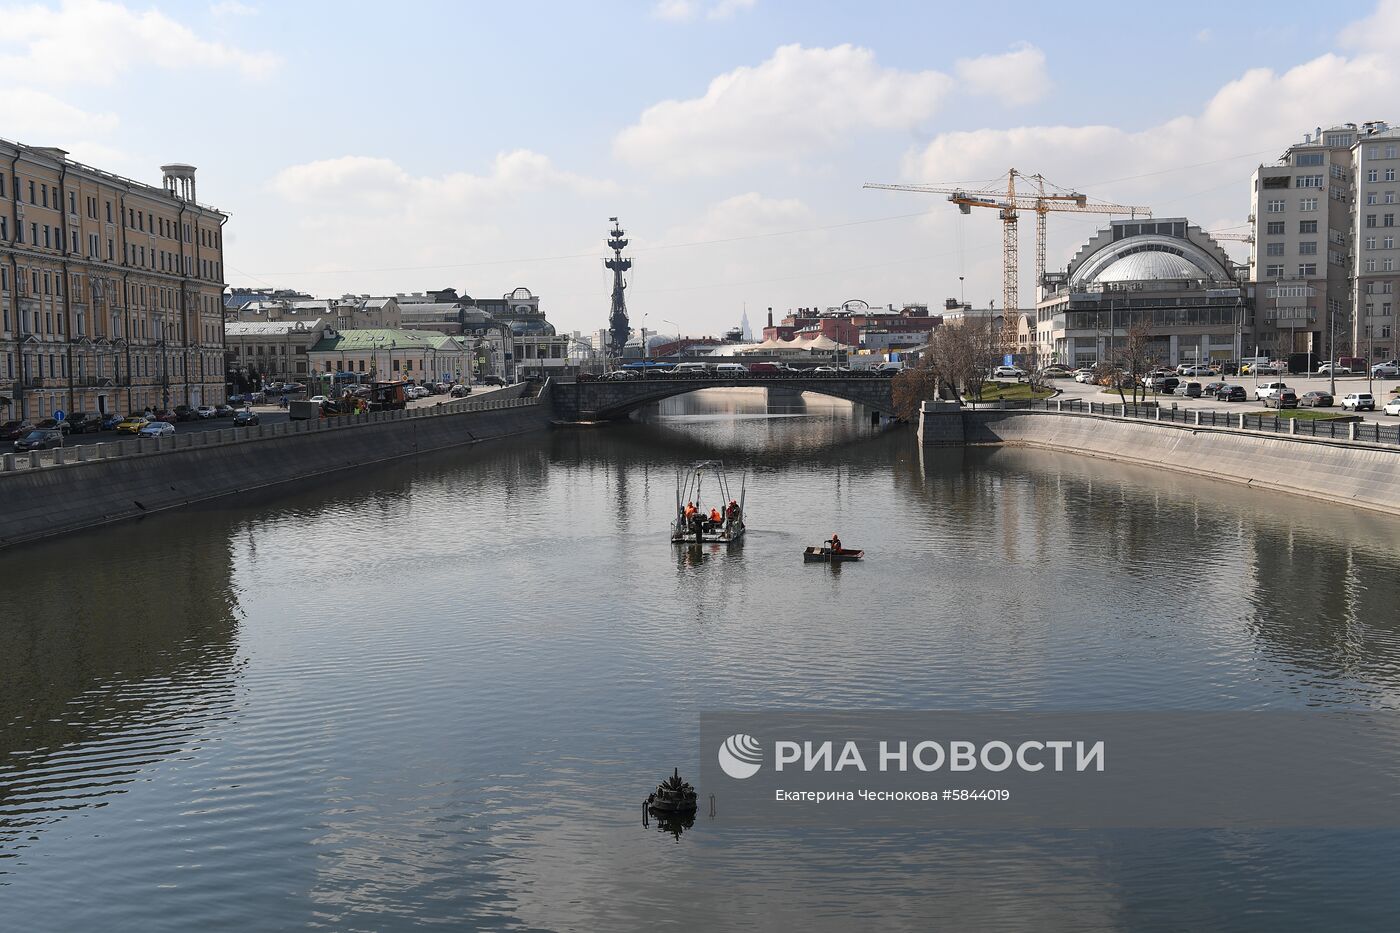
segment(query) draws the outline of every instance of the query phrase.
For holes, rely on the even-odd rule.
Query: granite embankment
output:
[[[1252,488],[1278,491],[1400,515],[1400,447],[1217,427],[1208,427],[1099,415],[1019,410],[944,410],[925,410],[920,431],[927,445],[1010,445],[1051,449],[1224,480]]]
[[[478,403],[372,414],[351,419],[312,421],[179,435],[156,442],[145,440],[107,446],[102,458],[0,472],[0,547],[129,519],[213,498],[283,484],[436,450],[545,429],[553,416],[547,391],[538,398],[483,400]]]

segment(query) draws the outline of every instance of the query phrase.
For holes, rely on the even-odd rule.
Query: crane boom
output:
[[[994,187],[971,188],[967,186],[868,183],[862,187],[871,189],[943,194],[966,215],[975,207],[997,209],[1003,224],[1003,340],[1009,350],[1015,347],[1020,305],[1019,295],[1018,218],[1020,210],[1033,211],[1036,215],[1036,234],[1035,283],[1038,288],[1045,272],[1046,240],[1046,216],[1051,212],[1115,214],[1149,217],[1153,214],[1149,207],[1091,201],[1082,193],[1057,189],[1039,174],[1027,175],[1013,168],[1008,170],[1004,184],[999,180]],[[1029,180],[1035,190],[1029,193],[1016,191],[1017,176]]]

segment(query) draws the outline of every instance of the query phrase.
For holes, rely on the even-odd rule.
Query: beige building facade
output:
[[[0,416],[38,420],[56,411],[119,414],[132,410],[218,403],[224,400],[222,227],[228,216],[195,200],[194,167],[176,164],[163,166],[163,186],[150,186],[69,160],[62,149],[32,147],[0,140],[0,399]]]

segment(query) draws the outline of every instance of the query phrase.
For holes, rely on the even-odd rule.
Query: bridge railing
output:
[[[1400,447],[1400,424],[1390,425],[1345,416],[1320,419],[1306,419],[1259,412],[1239,412],[1199,409],[1179,406],[1138,405],[1118,403],[1086,402],[1080,399],[1047,399],[1006,402],[988,407],[1015,410],[1032,410],[1083,414],[1280,434]]]

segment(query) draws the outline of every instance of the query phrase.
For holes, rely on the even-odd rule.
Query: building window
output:
[[[1377,214],[1367,214],[1365,218],[1365,226],[1368,228],[1373,228],[1377,226]]]
[[[1387,145],[1385,148],[1385,158],[1392,159],[1397,157],[1397,146],[1393,145]]]
[[[1299,243],[1299,247],[1298,251],[1300,255],[1317,255],[1317,241],[1305,241]]]
[[[1383,218],[1383,227],[1393,227],[1395,215],[1392,213],[1386,213]]]
[[[1370,169],[1367,173],[1367,183],[1376,183],[1379,179],[1379,171],[1376,169]]]
[[[1309,197],[1300,199],[1300,210],[1306,212],[1317,211],[1318,199],[1314,197]]]
[[[1366,272],[1373,272],[1377,271],[1376,259],[1365,259],[1364,266]]]
[[[1302,277],[1311,277],[1317,275],[1317,267],[1316,263],[1310,262],[1308,263],[1300,263],[1298,267],[1298,274]]]
[[[1299,234],[1313,234],[1317,233],[1318,227],[1317,221],[1313,220],[1299,222]]]
[[[1308,175],[1298,176],[1296,180],[1296,187],[1301,188],[1323,188],[1323,176],[1319,174],[1317,175]]]
[[[1285,200],[1269,200],[1266,205],[1266,212],[1273,213],[1281,213],[1285,211]]]
[[[1305,167],[1306,166],[1319,166],[1324,164],[1324,155],[1320,152],[1311,152],[1307,153],[1300,153],[1295,156],[1295,166]]]
[[[1275,279],[1282,278],[1286,272],[1284,272],[1285,266],[1282,264],[1275,264],[1266,266],[1266,277]]]
[[[1388,249],[1394,248],[1394,236],[1385,236],[1382,241],[1383,248]]]
[[[1384,180],[1388,182],[1395,181],[1396,179],[1396,168],[1387,168],[1384,172]]]
[[[1284,255],[1284,244],[1280,242],[1266,244],[1266,255],[1271,256],[1280,256]]]
[[[1325,145],[1329,148],[1350,148],[1352,144],[1352,138],[1350,134],[1328,134],[1325,138]]]
[[[1266,235],[1283,235],[1285,232],[1285,223],[1281,221],[1276,222],[1269,222],[1266,226]]]
[[[1394,259],[1389,257],[1382,259],[1382,271],[1390,272],[1394,270]]]
[[[1376,192],[1372,191],[1367,193],[1366,200],[1367,205],[1374,205],[1378,203],[1378,197]]]

